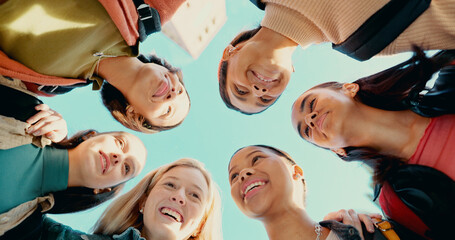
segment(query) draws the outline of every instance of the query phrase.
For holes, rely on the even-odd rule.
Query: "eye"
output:
[[[230,178],[231,182],[239,175],[237,173],[233,173],[235,174],[232,174]]]
[[[309,126],[307,126],[304,131],[304,133],[309,139],[309,130],[310,130]]]
[[[175,184],[171,183],[172,182],[168,182],[163,185],[165,185],[171,188],[175,188]]]
[[[309,105],[310,111],[311,112],[313,112],[315,100],[317,99],[314,98],[310,103]]]
[[[269,98],[271,99],[260,97],[260,100],[264,103],[268,103],[274,100],[274,98]]]
[[[199,195],[196,193],[191,193],[190,195],[195,198],[198,199],[200,199]]]
[[[171,106],[169,106],[166,112],[161,115],[161,117],[166,117],[170,114],[171,110]]]
[[[256,156],[252,158],[252,165],[253,165],[259,160],[264,157],[261,156]]]
[[[249,92],[247,91],[245,91],[240,89],[235,85],[235,89],[238,94],[241,95],[245,95]]]
[[[125,175],[127,175],[130,171],[131,168],[128,163],[125,163],[124,166]]]
[[[125,146],[125,144],[124,140],[118,137],[116,137],[116,142],[119,147],[119,148],[123,150]]]

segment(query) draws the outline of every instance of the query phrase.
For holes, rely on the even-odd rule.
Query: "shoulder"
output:
[[[71,227],[55,221],[49,217],[45,217],[43,224],[43,229],[41,237],[41,240],[108,240],[113,239],[108,236],[91,234],[88,234],[84,232],[72,229]]]
[[[130,227],[122,233],[117,235],[113,235],[112,239],[113,238],[115,240],[145,240],[145,238],[141,237],[140,231],[137,229],[133,227]]]

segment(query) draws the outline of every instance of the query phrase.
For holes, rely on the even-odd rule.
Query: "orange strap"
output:
[[[372,218],[374,224],[388,240],[400,240],[399,236],[397,234],[393,229],[393,227],[391,223],[389,221],[377,218]]]

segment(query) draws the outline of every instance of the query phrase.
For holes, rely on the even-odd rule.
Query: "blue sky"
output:
[[[292,128],[290,119],[292,102],[307,89],[319,83],[330,81],[350,82],[367,75],[384,69],[408,58],[411,54],[402,54],[391,57],[378,57],[366,62],[358,62],[332,50],[330,44],[312,46],[306,49],[298,48],[293,57],[295,71],[288,86],[283,95],[269,110],[255,116],[246,116],[226,108],[218,94],[217,68],[223,49],[238,32],[257,26],[262,18],[263,12],[259,10],[247,0],[226,0],[228,20],[203,53],[197,60],[193,59],[177,45],[161,33],[152,35],[140,48],[143,53],[154,52],[183,70],[184,80],[191,98],[192,107],[188,116],[181,126],[173,130],[151,135],[132,132],[122,126],[114,120],[102,104],[99,93],[91,91],[90,87],[75,90],[63,96],[42,99],[54,109],[61,113],[67,121],[70,134],[85,129],[93,128],[99,131],[129,131],[140,137],[148,149],[147,165],[139,176],[127,183],[124,193],[130,189],[148,172],[163,164],[185,157],[195,158],[205,163],[220,187],[223,200],[223,230],[225,239],[266,239],[266,233],[260,222],[247,218],[237,208],[231,198],[227,174],[227,165],[231,156],[238,148],[253,144],[266,144],[285,150],[302,166],[308,187],[307,210],[311,218],[319,221],[329,212],[345,208],[352,208],[360,211],[379,212],[368,195],[372,192],[369,173],[358,163],[344,163],[329,152],[315,147],[301,140]],[[53,215],[51,217],[80,231],[88,231],[108,204],[79,214]]]

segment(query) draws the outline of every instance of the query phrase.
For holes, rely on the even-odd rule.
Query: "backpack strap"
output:
[[[393,190],[406,206],[411,210],[431,229],[424,234],[431,239],[446,239],[443,237],[451,233],[452,221],[455,214],[455,182],[445,174],[433,168],[427,166],[406,164],[402,166],[393,174],[387,179]]]
[[[161,23],[159,14],[157,10],[153,8],[152,8],[142,0],[133,0],[134,3],[136,7],[138,14],[138,25],[139,39],[142,43],[147,37],[147,36],[153,33],[161,31]]]
[[[342,43],[337,45],[333,43],[332,48],[353,58],[360,61],[368,60],[369,59],[381,51],[391,43],[429,7],[431,0],[392,0],[375,13],[350,36]]]
[[[16,119],[24,122],[32,116],[39,112],[33,108],[37,105],[44,103],[37,98],[33,96],[12,88],[6,86],[0,85],[0,102],[3,102],[2,107],[0,107],[0,115],[8,117],[12,117]]]
[[[261,10],[265,10],[266,4],[262,2],[260,1],[262,0],[250,0],[251,4],[252,3]]]
[[[422,94],[417,90],[412,90],[407,98],[402,102],[409,107],[409,109],[422,116],[427,117],[434,117],[446,114],[455,114],[455,62],[454,62],[440,70],[437,78],[432,88],[426,93]],[[455,60],[455,50],[444,50],[434,55],[438,58],[447,58],[447,61]]]

